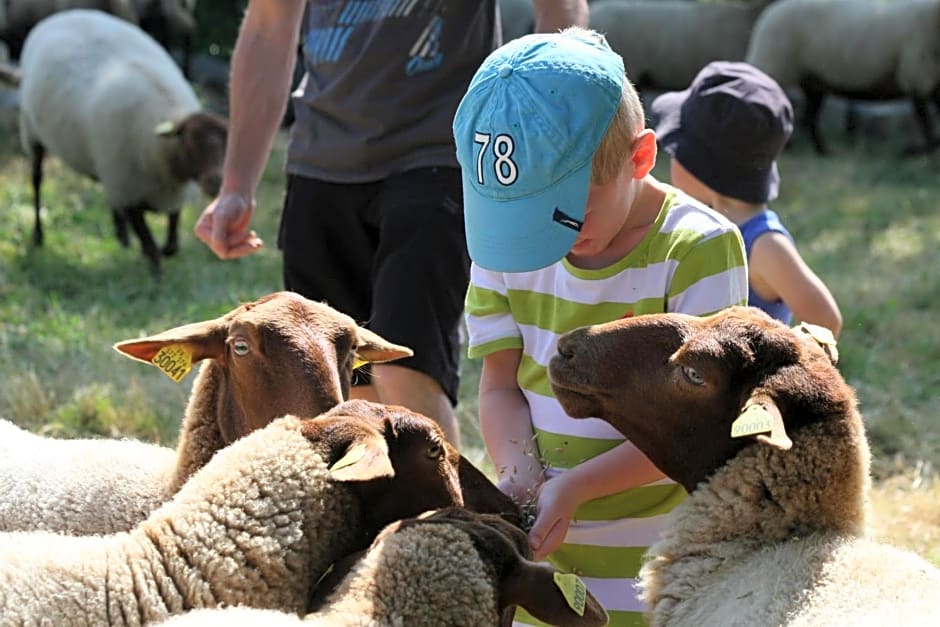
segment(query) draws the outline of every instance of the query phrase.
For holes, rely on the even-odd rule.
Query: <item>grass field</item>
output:
[[[280,288],[280,262],[274,243],[283,187],[283,138],[278,142],[259,193],[256,227],[267,246],[248,260],[220,262],[191,235],[191,227],[205,200],[197,197],[183,212],[180,255],[165,262],[163,280],[153,280],[137,246],[123,250],[113,236],[111,220],[99,187],[49,159],[44,190],[46,245],[40,250],[31,246],[33,215],[28,166],[8,132],[0,138],[0,290],[0,415],[40,432],[66,437],[88,434],[135,436],[173,445],[193,374],[177,385],[154,368],[128,360],[110,348],[114,342],[213,317],[243,302]],[[845,327],[840,343],[842,373],[858,392],[875,454],[877,532],[899,544],[914,548],[940,564],[940,484],[933,479],[940,460],[940,324],[940,265],[935,260],[940,244],[940,156],[900,160],[900,143],[872,139],[852,147],[832,137],[836,156],[819,160],[800,141],[781,159],[782,194],[775,206],[793,232],[806,259],[829,284],[844,311]],[[478,364],[466,361],[459,409],[467,455],[482,463],[484,454],[475,422]],[[165,220],[151,215],[150,223],[159,242],[163,237]],[[655,173],[667,181],[664,158]]]

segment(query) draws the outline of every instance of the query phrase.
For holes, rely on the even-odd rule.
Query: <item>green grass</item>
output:
[[[197,196],[182,212],[180,254],[165,262],[162,281],[152,279],[135,239],[130,249],[121,248],[114,237],[109,213],[100,186],[71,172],[54,159],[48,159],[44,190],[46,245],[38,250],[31,245],[33,215],[28,164],[16,147],[12,132],[0,137],[0,204],[5,214],[0,226],[0,415],[41,432],[65,436],[89,434],[139,437],[173,445],[193,376],[177,385],[153,367],[126,359],[111,348],[112,343],[220,315],[239,303],[281,288],[280,259],[274,245],[283,189],[284,137],[279,139],[260,190],[254,226],[267,244],[260,253],[240,261],[218,261],[192,234],[192,225],[206,200]],[[857,391],[873,445],[876,477],[909,473],[917,466],[918,485],[926,485],[940,463],[940,432],[937,428],[940,393],[940,266],[935,259],[940,246],[940,155],[914,159],[900,159],[901,142],[870,140],[851,147],[831,132],[834,157],[819,159],[800,141],[781,158],[782,193],[775,207],[790,227],[805,258],[833,290],[846,321],[840,343],[840,370]],[[466,451],[473,460],[483,462],[484,455],[475,417],[479,363],[464,360],[459,414]],[[159,242],[164,238],[164,218],[150,215],[149,221]],[[936,527],[940,527],[937,508],[920,508]],[[934,534],[927,552],[940,556],[940,534]],[[668,166],[663,156],[654,173],[668,181]]]

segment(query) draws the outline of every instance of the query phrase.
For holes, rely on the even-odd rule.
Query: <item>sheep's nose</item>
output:
[[[574,349],[573,342],[570,337],[566,335],[560,338],[557,344],[556,351],[559,356],[566,360],[571,360],[574,356]]]

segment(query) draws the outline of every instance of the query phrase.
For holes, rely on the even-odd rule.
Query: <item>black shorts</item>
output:
[[[438,381],[455,406],[459,381],[460,343],[459,331],[469,276],[469,260],[465,240],[460,173],[457,168],[438,167],[417,169],[394,175],[382,181],[358,184],[334,183],[289,174],[277,245],[283,252],[283,276],[285,288],[340,310],[388,340],[414,349],[414,357],[393,362],[425,373]],[[369,383],[367,370],[353,384]]]

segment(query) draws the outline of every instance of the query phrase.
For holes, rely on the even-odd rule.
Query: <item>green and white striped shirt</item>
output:
[[[672,188],[654,224],[640,243],[619,262],[599,270],[578,269],[564,259],[546,268],[527,273],[495,273],[473,265],[466,304],[470,357],[482,357],[503,349],[523,349],[517,380],[528,402],[539,451],[548,479],[623,442],[624,436],[600,418],[570,419],[552,395],[546,369],[560,336],[575,328],[631,316],[667,312],[707,315],[732,305],[746,304],[748,288],[744,247],[738,229],[722,216]],[[636,598],[635,583],[642,555],[657,538],[665,515],[686,496],[683,488],[670,480],[663,480],[585,503],[577,510],[563,546],[549,558],[558,568],[579,574],[609,612],[612,626],[642,624],[642,606]],[[516,620],[538,622],[520,612]]]

